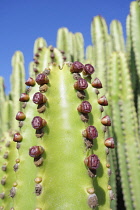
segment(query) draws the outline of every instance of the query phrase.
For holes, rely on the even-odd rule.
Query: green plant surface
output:
[[[110,78],[109,82],[110,86],[110,94],[112,99],[111,103],[112,107],[113,119],[113,126],[115,135],[117,139],[117,148],[118,154],[121,179],[123,193],[126,209],[139,209],[139,187],[138,181],[140,177],[139,158],[139,154],[140,148],[138,134],[138,127],[136,113],[134,104],[133,99],[133,92],[131,86],[130,76],[127,64],[125,55],[122,53],[113,53],[111,58],[110,67]]]
[[[98,198],[98,204],[95,209],[109,209],[111,200],[109,195],[110,191],[108,187],[109,178],[106,165],[107,161],[106,152],[106,147],[104,146],[104,142],[106,135],[104,132],[105,127],[101,123],[101,118],[106,114],[100,110],[100,106],[97,102],[98,97],[103,95],[97,95],[95,89],[91,85],[91,79],[84,77],[88,82],[88,87],[85,91],[86,95],[85,100],[89,101],[93,108],[92,112],[90,113],[88,122],[83,122],[77,109],[82,100],[77,97],[77,90],[75,90],[73,86],[75,81],[70,70],[72,64],[70,63],[65,64],[62,69],[60,66],[62,59],[61,53],[56,49],[55,58],[58,64],[54,63],[50,65],[50,48],[42,48],[39,55],[37,69],[38,67],[38,73],[50,69],[48,89],[46,93],[42,93],[47,96],[46,109],[45,113],[38,113],[36,104],[32,100],[35,93],[39,91],[39,86],[37,83],[34,87],[30,88],[29,96],[30,98],[23,110],[26,116],[20,132],[23,138],[20,144],[17,157],[20,160],[19,165],[19,169],[15,172],[17,185],[15,187],[16,193],[13,199],[13,207],[17,210],[42,208],[42,210],[53,209],[57,210],[62,209],[73,209],[82,210],[91,209],[88,203],[89,192],[87,190],[94,187],[95,192]],[[100,158],[100,165],[97,171],[97,177],[91,178],[88,174],[87,166],[85,166],[84,159],[94,153]],[[88,125],[94,125],[98,131],[98,137],[94,140],[94,144],[92,148],[86,149],[82,132]],[[33,160],[29,155],[29,148],[36,145],[44,147],[44,152],[42,156],[44,160],[42,165],[36,167]],[[44,133],[43,137],[39,138],[35,135],[35,129],[30,125],[34,116],[39,116],[46,120],[47,124],[44,129]],[[37,196],[35,192],[35,178],[40,177],[42,178],[41,187],[42,185],[42,190],[41,194]],[[6,200],[2,205],[9,205]],[[7,187],[8,189],[11,185],[11,181]],[[12,161],[16,161],[14,157]]]
[[[123,31],[121,23],[117,20],[113,20],[110,25],[110,32],[112,43],[112,50],[115,51],[120,51],[124,52],[125,50],[125,46],[124,42]]]

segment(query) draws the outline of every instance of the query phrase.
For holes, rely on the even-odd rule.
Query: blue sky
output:
[[[12,71],[11,64],[11,60],[12,56],[16,50],[22,51],[24,55],[26,72],[28,72],[28,67],[29,63],[32,59],[33,55],[33,48],[34,42],[36,38],[41,37],[45,38],[48,44],[51,45],[56,46],[56,38],[57,30],[61,27],[66,27],[73,33],[77,32],[81,32],[83,34],[85,42],[85,47],[91,43],[90,28],[91,21],[94,16],[98,15],[102,15],[105,19],[109,27],[110,22],[114,19],[119,20],[122,24],[124,31],[124,36],[126,36],[125,27],[126,17],[129,12],[130,0],[69,0],[71,1],[63,0],[56,1],[50,0],[1,0],[0,3],[0,69],[0,76],[4,76],[5,80],[6,92],[8,93],[10,90],[10,84],[9,79]]]

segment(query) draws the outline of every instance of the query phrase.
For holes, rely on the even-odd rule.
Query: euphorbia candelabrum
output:
[[[107,138],[106,132],[111,123],[110,117],[104,113],[104,107],[108,105],[107,99],[103,94],[102,82],[97,78],[90,78],[94,71],[93,65],[88,64],[84,65],[77,61],[72,63],[67,61],[61,68],[53,62],[46,68],[46,59],[44,55],[53,50],[45,47],[38,50],[35,62],[35,78],[30,77],[26,82],[29,87],[26,92],[22,93],[19,100],[22,104],[22,108],[15,117],[19,124],[20,130],[14,134],[12,145],[17,141],[17,146],[13,150],[17,151],[13,166],[13,175],[15,180],[13,184],[13,179],[8,181],[9,196],[5,191],[7,181],[5,179],[5,183],[1,197],[3,198],[1,208],[21,210],[26,209],[44,210],[51,209],[57,210],[69,209],[84,210],[93,208],[98,209],[109,209],[111,200],[115,198],[109,183],[110,167],[108,156],[109,150],[115,147],[113,137]]]

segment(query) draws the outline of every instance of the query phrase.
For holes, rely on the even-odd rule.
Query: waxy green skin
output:
[[[107,189],[109,177],[108,177],[106,165],[106,155],[104,143],[105,136],[103,130],[103,126],[101,123],[101,118],[105,114],[100,112],[100,107],[97,101],[98,98],[93,88],[90,84],[86,91],[86,96],[85,100],[89,101],[92,105],[93,109],[89,115],[89,119],[88,123],[82,122],[77,108],[81,101],[77,96],[73,85],[75,81],[70,71],[70,67],[66,63],[61,71],[58,66],[52,65],[49,66],[50,70],[48,89],[45,94],[48,100],[46,104],[46,112],[38,114],[37,110],[37,106],[32,100],[34,93],[39,91],[39,85],[37,84],[33,87],[30,93],[30,99],[24,111],[26,119],[22,128],[21,129],[21,133],[23,137],[19,151],[19,156],[20,160],[19,169],[16,173],[17,181],[16,194],[14,198],[14,207],[16,210],[41,208],[45,210],[50,209],[85,209],[92,209],[87,205],[89,194],[86,189],[94,186],[96,195],[97,194],[99,206],[95,209],[109,209],[110,203],[109,193]],[[82,131],[89,125],[94,125],[98,131],[98,138],[94,141],[94,145],[92,149],[86,150],[86,149],[82,135]],[[99,158],[101,163],[97,171],[97,177],[92,178],[88,176],[87,168],[84,163],[84,159],[94,152]],[[40,167],[35,166],[32,158],[28,154],[29,148],[35,145],[38,145],[43,147],[45,151],[43,155],[44,161]],[[35,129],[32,127],[31,122],[34,116],[39,116],[47,121],[47,125],[44,129],[44,136],[38,139],[35,135]],[[34,179],[37,177],[42,177],[42,193],[38,196],[35,195],[35,184]],[[40,72],[44,69],[46,62],[43,55],[46,54],[48,49],[44,48],[40,53],[39,64],[38,68]],[[28,203],[24,201],[28,199]],[[23,194],[26,190],[26,194]]]
[[[139,167],[140,163],[139,158],[140,148],[138,132],[138,126],[135,107],[134,106],[134,100],[133,102],[134,97],[133,92],[131,87],[130,76],[126,60],[124,53],[116,53],[114,52],[111,57],[110,62],[109,76],[110,80],[110,95],[112,99],[111,105],[112,109],[112,115],[114,127],[114,132],[116,136],[117,142],[117,151],[119,160],[119,164],[123,194],[125,202],[126,209],[138,209],[140,204],[139,201],[139,192],[140,184],[139,186],[140,173],[140,169]]]

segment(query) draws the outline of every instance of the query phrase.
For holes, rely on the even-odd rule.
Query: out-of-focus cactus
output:
[[[17,110],[21,110],[21,104],[19,102],[19,97],[22,92],[25,92],[25,75],[24,62],[24,58],[22,52],[18,51],[13,55],[12,60],[12,68],[11,81],[11,93],[10,93],[13,104],[14,107],[12,111],[13,115],[13,119],[15,118],[17,111]],[[18,129],[18,123],[13,121],[11,125],[11,128],[14,129]]]
[[[132,81],[133,88],[135,96],[135,102],[137,110],[138,115],[139,127],[139,134],[140,132],[140,40],[139,36],[140,32],[140,5],[139,1],[132,1],[130,5],[130,14],[127,18],[127,42],[128,58],[130,69]]]
[[[108,59],[110,55],[111,51],[111,44],[110,35],[108,34],[108,30],[106,22],[104,18],[100,16],[97,16],[93,18],[91,25],[91,36],[94,48],[95,58],[95,67],[97,70],[97,74],[99,78],[101,78],[103,86],[107,91],[107,75]]]
[[[117,152],[118,158],[121,177],[121,181],[123,190],[123,194],[125,202],[126,209],[139,209],[140,202],[139,197],[139,192],[140,184],[139,186],[140,172],[140,163],[139,159],[140,155],[140,147],[138,133],[138,129],[137,118],[133,98],[134,100],[130,77],[125,55],[122,53],[116,53],[114,52],[111,57],[110,63],[109,76],[109,80],[108,82],[109,86],[109,90],[111,97],[111,103],[113,123],[114,134],[117,140],[116,145],[117,143]]]
[[[110,32],[112,44],[112,51],[120,51],[124,52],[125,50],[124,40],[122,26],[120,22],[116,20],[113,20],[110,25]]]
[[[79,61],[84,62],[84,41],[83,36],[82,34],[78,32],[74,34],[75,33],[69,32],[70,31],[66,28],[61,28],[58,30],[57,37],[57,48],[64,54],[65,60],[70,61]]]

